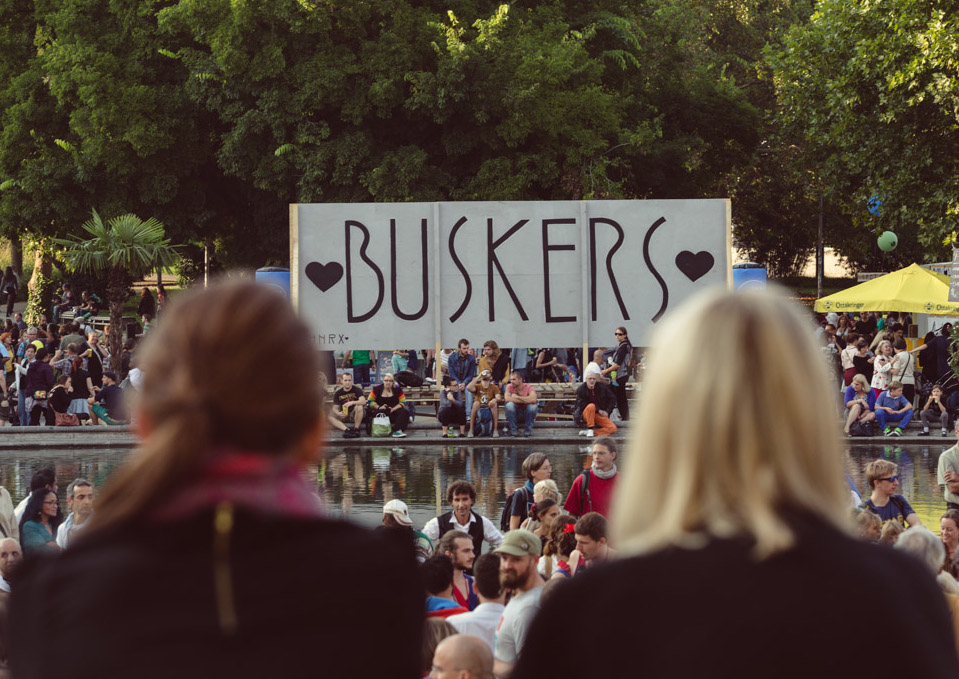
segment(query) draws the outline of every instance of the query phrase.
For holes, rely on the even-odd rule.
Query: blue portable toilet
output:
[[[750,262],[745,262],[733,265],[733,285],[735,290],[754,288],[765,288],[767,281],[767,269],[761,264]]]
[[[273,286],[279,290],[289,299],[290,297],[290,273],[289,269],[277,267],[265,267],[258,269],[255,273],[255,278],[256,282]]]

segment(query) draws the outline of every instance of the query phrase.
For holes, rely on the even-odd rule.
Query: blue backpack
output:
[[[480,436],[491,436],[493,427],[492,414],[490,408],[481,408],[477,411],[474,426],[474,434]]]

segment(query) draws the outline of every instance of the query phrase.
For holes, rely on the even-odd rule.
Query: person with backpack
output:
[[[865,470],[868,486],[872,490],[871,495],[860,505],[860,509],[868,509],[879,516],[884,525],[891,521],[896,521],[904,527],[922,526],[922,522],[909,503],[902,495],[895,492],[899,487],[899,477],[897,473],[898,465],[888,460],[879,459],[871,462],[867,465]]]
[[[579,517],[590,512],[596,512],[608,518],[611,499],[619,476],[616,462],[617,454],[617,443],[612,437],[599,437],[593,442],[591,468],[581,473],[574,481],[564,505],[564,511],[572,515]]]
[[[501,531],[516,530],[528,516],[534,503],[534,485],[540,481],[550,478],[552,470],[548,456],[541,452],[535,452],[528,456],[521,465],[526,478],[525,485],[516,489],[507,497],[501,522]]]

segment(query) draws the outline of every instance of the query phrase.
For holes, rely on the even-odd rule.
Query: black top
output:
[[[347,390],[342,387],[336,389],[332,397],[333,403],[340,411],[345,403],[358,400],[363,397],[363,392],[361,388],[355,385],[351,389]]]
[[[70,394],[63,386],[55,386],[50,392],[48,396],[48,404],[55,412],[63,414],[68,410],[72,399]]]
[[[125,351],[121,354],[120,363],[120,370],[117,378],[121,381],[127,378],[130,371],[130,365],[133,355],[131,351]],[[101,369],[101,373],[100,378],[102,387],[102,363],[100,363]],[[92,360],[88,362],[89,367],[93,365],[94,361]]]
[[[612,358],[612,362],[619,366],[617,370],[617,376],[620,376],[626,373],[632,350],[632,346],[628,340],[624,340],[619,343]]]
[[[867,382],[871,383],[872,378],[874,371],[874,367],[872,363],[869,363],[869,357],[867,356],[861,357],[857,355],[853,355],[853,364],[857,374],[861,374],[866,378]]]
[[[102,357],[98,350],[94,350],[91,354],[87,361],[87,371],[94,387],[102,387],[103,367]],[[85,348],[91,348],[88,344]],[[129,366],[126,371],[129,372]]]
[[[941,376],[950,374],[949,359],[952,353],[953,347],[952,337],[939,335],[934,339],[932,343],[935,349],[935,353],[937,369],[937,375]]]
[[[908,554],[853,540],[808,517],[796,523],[800,534],[798,548],[760,562],[752,558],[745,540],[717,540],[698,550],[671,549],[648,556],[625,559],[597,567],[562,584],[547,598],[531,629],[511,679],[535,677],[702,677],[735,679],[763,675],[786,679],[807,679],[812,676],[855,677],[867,672],[863,649],[882,650],[882,673],[886,676],[940,678],[959,676],[951,618],[944,598],[928,569]],[[569,633],[570,621],[576,621],[576,646],[591,652],[556,653],[556,641]]]
[[[115,385],[104,385],[96,394],[95,401],[103,405],[106,409],[108,416],[112,419],[121,421],[126,419],[126,413],[123,393],[122,389]]]
[[[470,513],[476,519],[468,525],[467,531],[473,542],[475,556],[481,556],[485,533],[485,526],[483,521],[483,517],[471,509]],[[439,538],[441,538],[448,532],[453,529],[453,511],[438,516]]]
[[[387,406],[391,409],[399,405],[400,399],[405,394],[398,385],[394,385],[391,396],[383,396],[384,384],[379,384],[371,387],[371,396],[375,401],[377,408]]]
[[[533,496],[524,485],[516,489],[510,499],[510,516],[519,516],[521,523],[529,517],[529,509],[533,502]]]
[[[510,362],[509,358],[505,353],[501,353],[499,357],[491,368],[492,377],[492,381],[498,384],[502,382],[506,376],[510,366]]]
[[[615,408],[617,403],[615,395],[608,385],[601,382],[597,381],[593,392],[590,391],[588,386],[585,382],[577,388],[576,395],[575,409],[580,412],[591,403],[595,403],[598,410],[610,412]]]
[[[201,677],[257,678],[272,677],[419,677],[424,598],[410,541],[389,531],[372,532],[344,521],[268,517],[237,509],[230,538],[228,559],[238,630],[230,636],[221,630],[214,576],[213,510],[174,523],[145,523],[80,538],[58,557],[28,564],[12,598],[10,612],[11,673],[19,679],[62,676],[65,665],[74,679]]]
[[[53,388],[55,381],[52,367],[46,361],[34,361],[28,366],[24,384],[25,385],[24,392],[26,396],[31,397],[38,391],[48,391]]]
[[[87,386],[87,380],[89,376],[86,370],[81,369],[76,369],[71,372],[71,383],[73,391],[70,397],[72,400],[81,399],[87,399],[91,395]]]
[[[11,292],[15,295],[18,288],[18,280],[15,274],[7,275],[5,273],[0,281],[0,291],[5,292]]]
[[[148,314],[152,319],[156,314],[156,303],[152,293],[148,288],[145,288],[146,294],[141,293],[141,295],[137,310],[137,315],[141,317],[145,314]]]

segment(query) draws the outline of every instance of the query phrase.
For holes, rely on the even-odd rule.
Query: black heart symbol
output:
[[[714,258],[708,251],[702,251],[695,253],[688,251],[682,251],[676,257],[675,261],[677,266],[690,280],[694,282],[710,271],[714,264]]]
[[[334,286],[340,280],[343,275],[343,268],[339,263],[333,262],[324,265],[318,262],[309,262],[306,266],[305,271],[306,275],[314,285],[323,292],[325,292]]]

